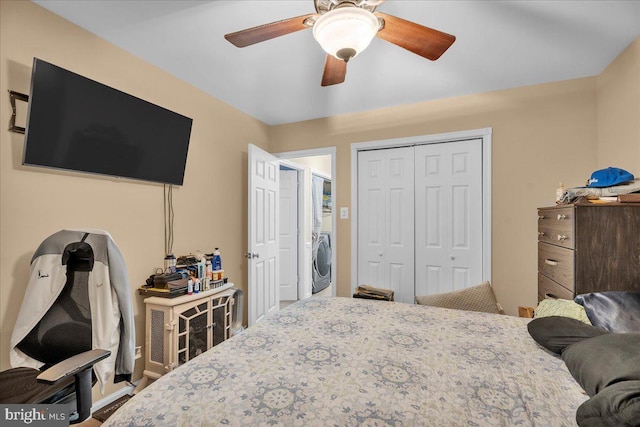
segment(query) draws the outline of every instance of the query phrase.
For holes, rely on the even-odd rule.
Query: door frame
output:
[[[337,171],[336,154],[337,150],[335,146],[327,147],[303,150],[275,153],[272,154],[281,159],[287,159],[303,157],[309,157],[330,155],[331,159],[331,171],[332,211],[331,215],[332,229],[332,247],[331,294],[334,298],[336,296],[337,282],[337,244],[338,240],[336,207],[337,203],[337,192],[336,177]],[[309,277],[309,289],[299,290],[298,298],[302,299],[310,297],[312,293],[311,284],[311,277]],[[311,274],[311,269],[303,270],[305,273]],[[303,247],[306,248],[306,242],[303,241]]]
[[[482,227],[483,252],[482,273],[483,281],[491,281],[491,210],[491,151],[492,127],[478,129],[409,137],[370,141],[351,144],[351,274],[351,293],[355,292],[358,280],[357,262],[358,258],[358,219],[358,152],[373,149],[396,148],[407,146],[452,142],[463,140],[479,139],[482,146],[482,177],[483,181],[482,190],[483,194],[482,201],[482,212],[483,216]]]

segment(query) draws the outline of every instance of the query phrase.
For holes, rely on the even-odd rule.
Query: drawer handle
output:
[[[538,234],[539,237],[541,237],[545,236],[545,232],[543,231],[539,231]]]
[[[557,216],[557,220],[559,221],[567,219],[567,216],[564,214],[558,214]]]
[[[558,264],[558,262],[554,260],[549,259],[545,259],[545,264],[552,266],[557,266]]]
[[[565,235],[558,235],[557,238],[558,241],[563,241],[568,239],[569,238]]]
[[[544,215],[538,215],[538,220],[542,220],[546,218],[545,217]]]

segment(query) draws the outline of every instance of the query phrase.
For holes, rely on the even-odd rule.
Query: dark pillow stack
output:
[[[610,333],[578,342],[567,347],[562,353],[562,358],[573,376],[592,398],[581,405],[577,410],[576,419],[580,426],[640,426],[640,334],[619,333]]]
[[[534,340],[543,347],[556,354],[560,354],[572,375],[591,397],[577,409],[576,420],[580,427],[640,426],[640,333],[611,333],[601,328],[589,325],[574,319],[556,316],[533,319],[528,325],[529,332]]]

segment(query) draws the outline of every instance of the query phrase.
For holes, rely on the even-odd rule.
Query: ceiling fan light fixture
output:
[[[369,45],[379,28],[379,23],[377,17],[372,13],[367,10],[356,7],[342,7],[327,12],[319,17],[316,21],[313,27],[313,35],[316,40],[327,53],[339,59],[346,61],[360,53]]]

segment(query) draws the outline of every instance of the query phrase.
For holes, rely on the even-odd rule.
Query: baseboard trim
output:
[[[118,399],[123,396],[129,394],[133,394],[134,389],[138,382],[135,382],[124,387],[97,401],[92,404],[91,411],[92,415],[96,411],[110,404]]]

